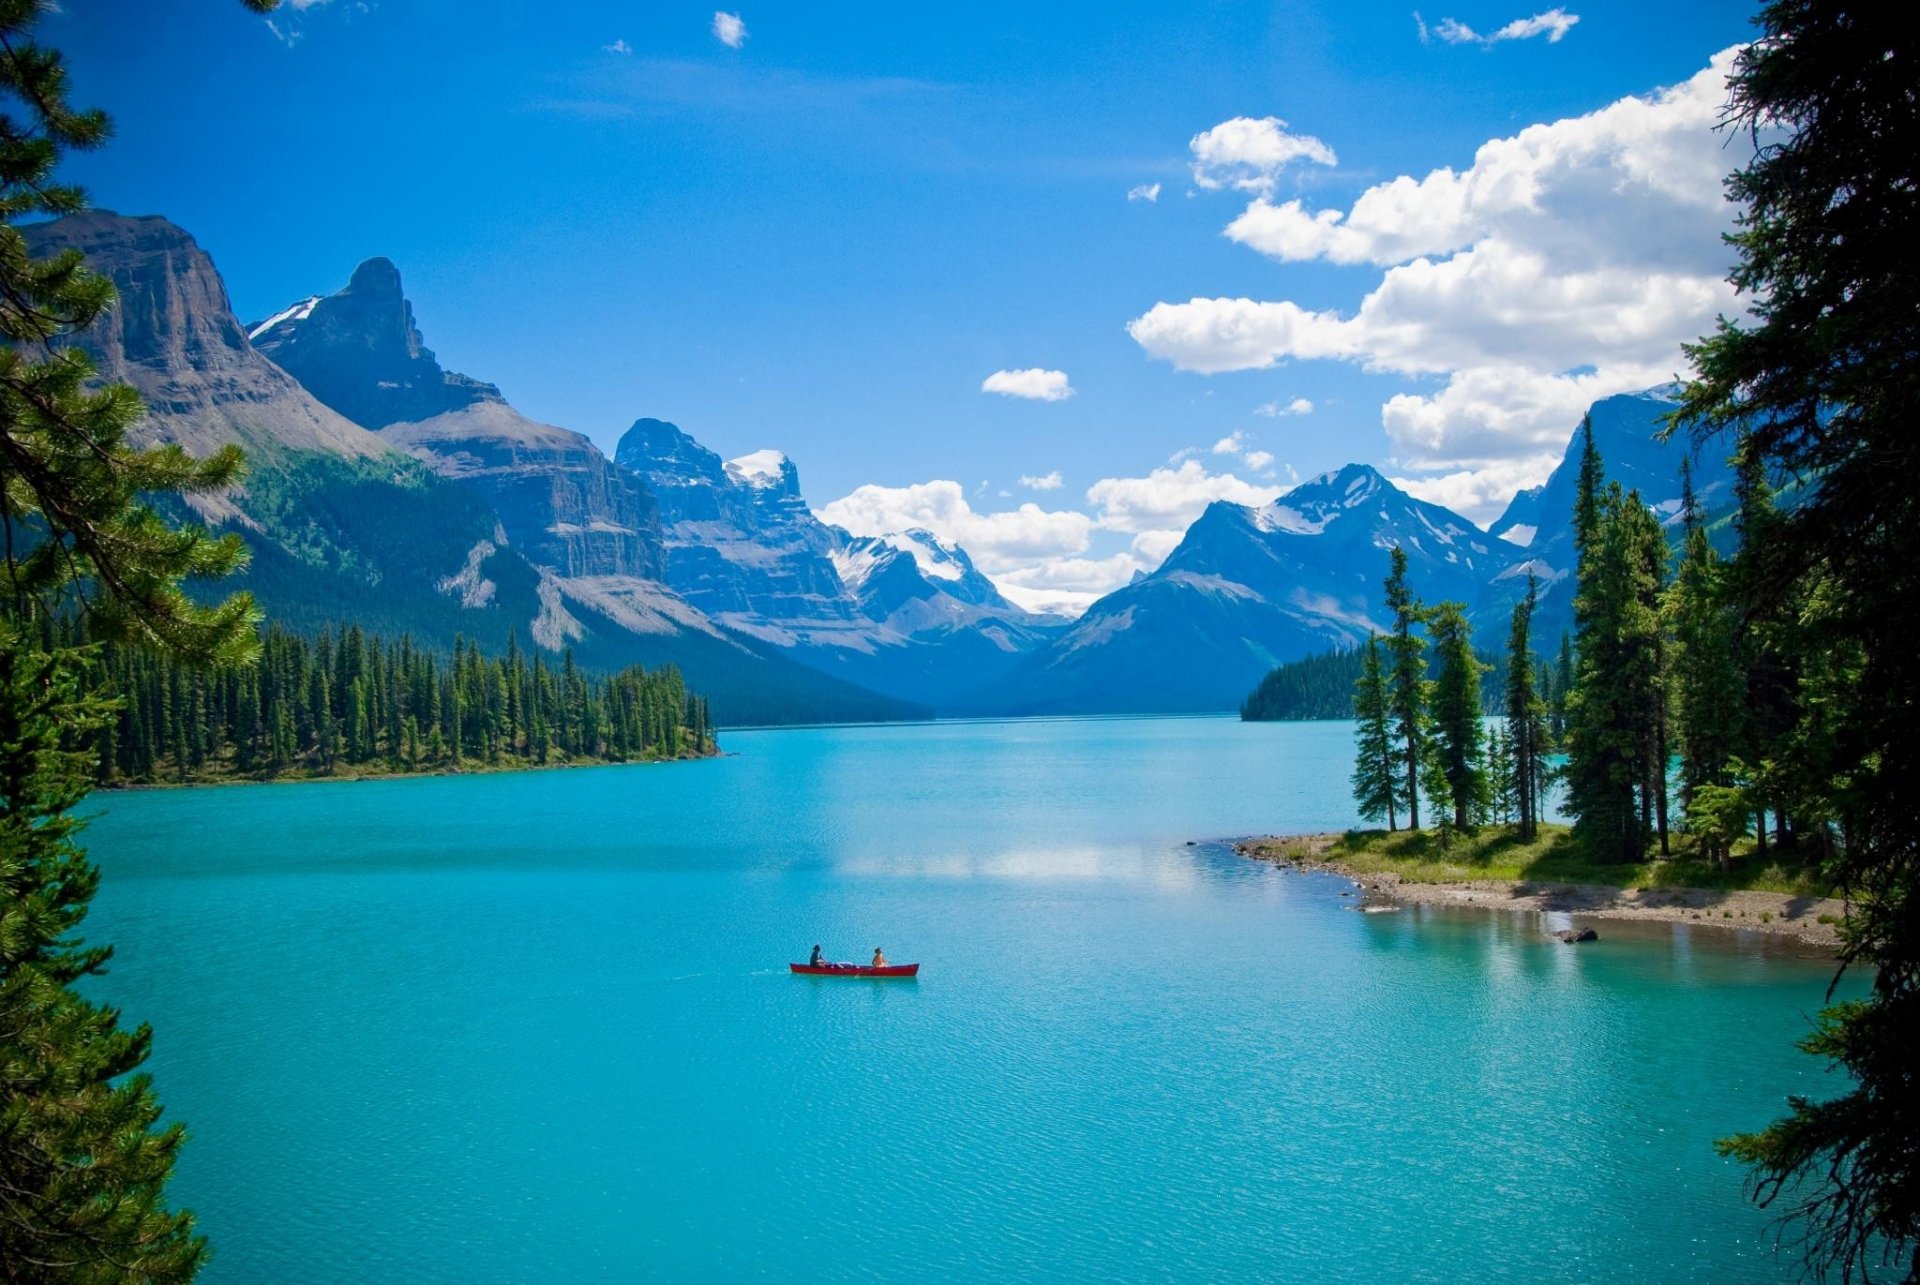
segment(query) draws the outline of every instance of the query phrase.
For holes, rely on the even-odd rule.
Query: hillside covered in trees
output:
[[[607,677],[588,677],[567,652],[557,667],[509,639],[505,656],[491,656],[459,639],[450,658],[415,645],[410,638],[384,639],[353,626],[336,637],[324,630],[314,640],[274,627],[265,634],[258,664],[195,667],[150,650],[108,644],[100,649],[100,674],[120,708],[99,734],[99,782],[119,784],[395,773],[591,762],[624,762],[701,757],[717,752],[705,699],[689,692],[677,669],[631,667]]]
[[[1241,721],[1341,720],[1355,718],[1355,691],[1364,669],[1364,648],[1333,650],[1276,666],[1241,704]],[[1479,651],[1482,712],[1491,717],[1504,711],[1508,660],[1505,655]],[[1539,680],[1544,698],[1556,704],[1565,687],[1571,664],[1570,655],[1557,667],[1542,669]]]

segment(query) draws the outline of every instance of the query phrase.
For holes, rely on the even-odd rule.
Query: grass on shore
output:
[[[1632,863],[1604,863],[1591,860],[1568,827],[1543,825],[1535,841],[1522,841],[1510,826],[1487,826],[1470,835],[1457,835],[1444,852],[1432,831],[1351,831],[1336,837],[1265,840],[1254,847],[1263,854],[1334,862],[1355,874],[1395,873],[1406,882],[1449,883],[1489,879],[1646,888],[1685,888],[1768,891],[1793,896],[1826,896],[1830,890],[1815,872],[1801,865],[1781,862],[1774,853],[1762,862],[1751,852],[1737,853],[1725,870],[1694,857],[1683,844],[1685,836],[1676,836],[1673,857]]]

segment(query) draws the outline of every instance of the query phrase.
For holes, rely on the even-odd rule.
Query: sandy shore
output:
[[[1755,932],[1830,951],[1839,945],[1838,924],[1847,911],[1844,901],[1766,892],[1673,888],[1634,888],[1498,879],[1445,883],[1411,882],[1392,872],[1356,872],[1330,853],[1338,834],[1243,839],[1233,845],[1241,855],[1289,868],[1332,872],[1355,881],[1360,892],[1359,909],[1386,909],[1414,903],[1505,911],[1568,913],[1582,919],[1683,923],[1698,927]]]

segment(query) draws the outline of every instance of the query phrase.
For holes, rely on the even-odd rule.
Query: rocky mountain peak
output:
[[[249,329],[254,344],[334,410],[369,428],[425,420],[479,403],[503,401],[497,387],[444,369],[422,339],[395,263],[378,256],[361,263],[341,291],[301,301]]]
[[[30,252],[37,256],[78,249],[91,269],[111,279],[119,296],[115,307],[73,341],[91,352],[103,377],[133,384],[141,394],[149,415],[135,433],[142,442],[176,442],[197,455],[234,443],[256,452],[285,448],[361,457],[385,453],[379,440],[318,402],[285,371],[258,354],[232,311],[225,286],[211,258],[184,229],[159,216],[127,217],[102,209],[20,228]]]

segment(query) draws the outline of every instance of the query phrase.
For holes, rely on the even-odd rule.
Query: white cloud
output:
[[[1154,468],[1145,478],[1102,478],[1087,490],[1087,499],[1098,508],[1095,524],[1103,529],[1134,533],[1172,530],[1182,533],[1215,499],[1257,506],[1271,501],[1277,494],[1275,487],[1244,482],[1232,474],[1212,474],[1197,460],[1187,459],[1175,467]]]
[[[1057,470],[1053,470],[1046,474],[1039,476],[1022,475],[1019,480],[1021,486],[1032,491],[1050,491],[1060,489],[1063,485],[1062,474]]]
[[[1226,188],[1270,194],[1282,169],[1299,160],[1333,167],[1338,162],[1332,149],[1315,137],[1287,133],[1286,122],[1275,117],[1254,118],[1236,117],[1193,136],[1189,141],[1194,181],[1200,188],[1210,190]]]
[[[1240,453],[1246,442],[1246,434],[1240,430],[1236,430],[1228,436],[1220,439],[1214,443],[1211,449],[1212,453],[1218,455],[1231,455]]]
[[[1529,17],[1513,20],[1494,31],[1484,35],[1453,18],[1446,18],[1430,29],[1420,21],[1421,37],[1424,43],[1430,34],[1447,43],[1458,44],[1472,43],[1488,46],[1499,42],[1528,39],[1544,34],[1550,43],[1558,43],[1580,19],[1578,15],[1569,14],[1559,7]]]
[[[1263,473],[1269,470],[1274,462],[1275,458],[1271,453],[1261,450],[1245,452],[1244,459],[1247,465],[1257,471]]]
[[[715,11],[711,25],[712,34],[723,44],[732,49],[741,49],[750,34],[738,12]]]
[[[858,535],[885,535],[919,527],[966,549],[976,565],[1014,601],[1033,610],[1061,610],[1075,615],[1098,596],[1127,584],[1136,573],[1151,573],[1181,541],[1188,527],[1214,499],[1259,506],[1273,500],[1281,488],[1277,483],[1255,484],[1228,474],[1212,474],[1195,459],[1173,468],[1155,468],[1145,477],[1099,479],[1084,495],[1091,512],[1074,509],[1047,510],[1030,501],[997,513],[975,510],[960,482],[938,480],[898,487],[867,484],[817,510],[819,518]],[[1021,478],[1022,484],[1049,491],[1061,485],[1057,471],[1038,478]],[[1126,546],[1108,554],[1092,549],[1097,532],[1111,549],[1117,536],[1126,537]],[[1248,458],[1255,468],[1267,468],[1272,458],[1255,451]]]
[[[1150,184],[1143,184],[1130,188],[1125,197],[1129,202],[1136,201],[1157,202],[1162,189],[1162,183],[1157,182]]]
[[[1427,483],[1462,499],[1462,512],[1481,514],[1492,488],[1540,481],[1549,448],[1556,449],[1594,398],[1660,382],[1682,371],[1681,343],[1708,332],[1719,314],[1737,315],[1742,305],[1724,279],[1730,253],[1720,239],[1735,213],[1723,196],[1722,176],[1746,160],[1749,138],[1717,132],[1734,48],[1679,85],[1487,142],[1466,169],[1437,168],[1422,179],[1403,175],[1365,190],[1348,209],[1309,210],[1304,202],[1257,196],[1226,230],[1229,237],[1282,262],[1317,260],[1382,269],[1372,287],[1351,311],[1310,310],[1290,301],[1216,298],[1157,304],[1128,325],[1129,334],[1151,355],[1201,374],[1270,367],[1288,360],[1338,360],[1423,381],[1382,404],[1382,420],[1404,470],[1447,472]],[[1521,21],[1552,36],[1552,13]]]
[[[1315,408],[1314,403],[1305,397],[1296,397],[1284,404],[1277,401],[1271,401],[1256,407],[1253,413],[1262,417],[1273,418],[1311,415]]]
[[[1517,491],[1538,484],[1545,479],[1559,460],[1561,452],[1557,450],[1551,453],[1502,462],[1488,467],[1421,478],[1398,477],[1391,479],[1396,485],[1417,498],[1444,506],[1484,526],[1499,516]]]
[[[621,37],[610,44],[602,46],[603,51],[623,55],[630,55],[633,51],[632,47]]]
[[[1059,401],[1075,395],[1075,390],[1071,387],[1068,375],[1063,371],[1038,368],[1016,370],[1001,370],[990,375],[982,382],[981,391],[1034,400]]]
[[[818,510],[821,519],[860,535],[888,534],[921,527],[948,541],[963,545],[981,568],[989,574],[1083,552],[1087,547],[1094,520],[1078,511],[1046,511],[1030,501],[1003,513],[980,513],[973,509],[960,482],[936,480],[902,487],[864,485]]]

